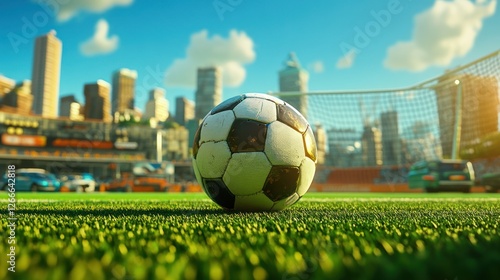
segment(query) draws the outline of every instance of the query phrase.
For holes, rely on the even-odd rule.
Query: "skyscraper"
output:
[[[117,112],[122,113],[134,111],[135,82],[137,77],[137,71],[123,68],[115,72],[114,73],[112,79],[112,110],[113,114]]]
[[[69,119],[70,113],[71,103],[77,102],[77,101],[74,95],[68,95],[60,98],[59,107],[59,116],[64,117],[68,117]]]
[[[60,98],[59,109],[59,116],[68,118],[71,120],[81,120],[84,118],[83,117],[80,113],[81,109],[81,105],[76,99],[74,95],[69,95]]]
[[[423,121],[415,121],[412,125],[404,129],[402,134],[401,141],[402,158],[401,160],[403,164],[413,163],[420,160],[433,160],[442,158],[442,148],[438,134],[433,132],[433,126],[431,123]]]
[[[157,120],[162,122],[166,120],[169,116],[169,103],[165,96],[165,90],[161,88],[155,88],[150,91],[149,95],[149,99],[146,105],[145,111],[142,118],[147,119],[154,118]]]
[[[453,143],[456,137],[455,132],[460,131],[460,144],[458,148],[462,148],[468,145],[480,142],[482,137],[494,132],[498,131],[499,82],[495,76],[481,76],[470,74],[462,74],[460,75],[445,75],[440,79],[440,83],[435,89],[439,119],[439,128],[443,157],[452,157],[454,153],[453,148]],[[457,104],[461,104],[461,129],[457,130],[456,129]],[[461,102],[457,102],[457,97],[459,92],[461,92]]]
[[[0,103],[1,106],[0,111],[5,111],[19,114],[26,115],[30,114],[31,112],[33,101],[33,97],[31,93],[31,81],[26,80],[17,84],[16,84],[14,88],[8,93],[4,97]]]
[[[84,87],[85,103],[84,115],[86,120],[101,120],[104,122],[111,122],[111,107],[109,95],[110,95],[110,85],[107,81],[99,80],[95,83],[87,84],[86,83]]]
[[[186,125],[187,122],[195,117],[195,106],[194,102],[184,97],[177,97],[176,100],[176,114],[175,118],[176,122],[180,124],[181,125]]]
[[[205,68],[198,68],[197,73],[197,89],[195,95],[195,117],[198,119],[202,119],[210,110],[221,102],[222,96],[222,72],[220,68],[216,67],[209,67]]]
[[[56,32],[53,30],[47,34],[36,38],[34,53],[33,69],[32,70],[31,91],[34,99],[33,106],[33,110],[34,114],[53,118],[57,117],[57,110],[59,90],[60,72],[62,49],[62,43],[56,36]]]
[[[362,160],[365,166],[375,166],[382,165],[383,162],[382,157],[382,152],[381,133],[379,129],[370,125],[365,125],[362,136],[361,140],[362,156]]]
[[[294,107],[306,117],[307,117],[307,112],[308,102],[306,94],[305,94],[308,90],[308,83],[309,75],[307,71],[302,68],[295,54],[296,53],[290,53],[287,59],[284,64],[285,67],[279,72],[279,91],[283,93],[289,92],[293,96],[281,96],[281,99],[288,103]]]
[[[401,144],[401,140],[399,136],[398,114],[395,110],[381,113],[381,123],[382,143],[383,165],[401,165],[401,155],[402,149]]]
[[[2,75],[0,75],[0,100],[8,93],[13,89],[15,85],[15,81]]]
[[[340,167],[363,166],[362,160],[360,136],[361,133],[353,128],[334,128],[327,129],[326,133],[327,135],[328,151],[328,164],[333,166]]]

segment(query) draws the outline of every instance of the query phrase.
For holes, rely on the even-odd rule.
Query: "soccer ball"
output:
[[[245,211],[276,211],[284,209],[298,201],[308,191],[314,176],[317,151],[314,135],[311,127],[303,116],[294,108],[278,98],[265,94],[242,94],[228,99],[211,110],[202,121],[194,137],[193,150],[193,166],[196,177],[206,194],[216,203],[224,208]]]

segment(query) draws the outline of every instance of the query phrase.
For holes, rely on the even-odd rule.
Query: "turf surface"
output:
[[[0,203],[3,208],[1,221],[4,240],[1,244],[0,279],[93,279],[377,279],[500,279],[500,194],[355,194],[349,193],[321,194],[309,193],[299,203],[284,211],[272,213],[235,213],[221,210],[203,194],[127,193],[96,193],[92,194],[58,193],[51,194],[17,193],[16,226],[16,273],[9,272],[6,253],[11,245],[7,244],[7,193],[0,193],[4,198]]]

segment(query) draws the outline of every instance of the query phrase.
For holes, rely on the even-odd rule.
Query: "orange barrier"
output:
[[[185,191],[188,192],[203,192],[203,191],[200,185],[198,184],[194,184],[190,183],[192,184],[187,184],[186,187]]]
[[[360,183],[356,184],[324,183],[313,183],[310,189],[311,191],[322,192],[413,192],[422,192],[422,189],[409,189],[407,184],[378,184]]]
[[[327,182],[334,184],[372,184],[376,178],[379,178],[381,169],[380,167],[360,167],[358,168],[336,168],[331,170],[327,178]]]
[[[175,185],[171,185],[168,189],[168,192],[181,192],[182,188],[180,184],[173,184]]]

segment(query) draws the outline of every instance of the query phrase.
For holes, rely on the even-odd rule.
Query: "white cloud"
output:
[[[89,56],[109,53],[115,51],[118,46],[119,39],[117,35],[114,35],[108,38],[109,25],[107,21],[102,19],[97,22],[94,35],[86,41],[80,44],[80,51],[85,55]]]
[[[236,87],[242,84],[246,76],[246,71],[243,65],[253,62],[256,56],[252,39],[244,32],[239,32],[235,30],[230,30],[228,38],[223,38],[219,35],[215,35],[210,38],[206,29],[192,35],[188,46],[186,50],[186,57],[174,61],[166,71],[166,83],[170,86],[178,86],[195,87],[197,70],[200,67],[217,66],[221,68],[223,76],[222,81],[224,86]]]
[[[316,73],[320,73],[324,72],[324,63],[321,61],[319,60],[314,62],[308,67],[313,70],[312,71]]]
[[[472,49],[477,35],[481,29],[483,20],[495,13],[496,5],[496,0],[487,1],[483,0],[478,0],[474,2],[467,0],[455,0],[451,1],[437,0],[431,8],[415,16],[415,23],[412,41],[398,42],[389,48],[387,54],[384,64],[387,68],[398,70],[422,71],[431,66],[446,66],[450,64],[453,59],[464,56]]]
[[[57,15],[57,20],[62,21],[66,21],[70,19],[76,15],[81,11],[86,11],[94,13],[101,13],[106,11],[116,6],[127,6],[131,4],[134,0],[67,0],[63,1],[57,0],[35,0],[50,7]]]
[[[337,62],[336,67],[339,69],[344,69],[352,67],[353,64],[356,57],[357,53],[355,49],[351,49],[340,58],[339,59]]]

